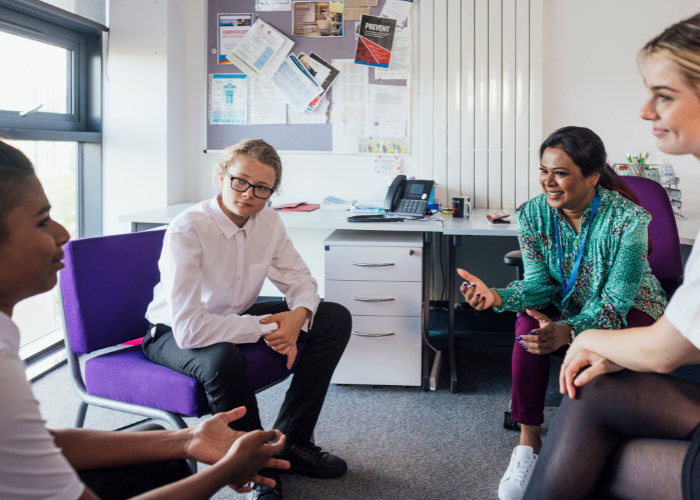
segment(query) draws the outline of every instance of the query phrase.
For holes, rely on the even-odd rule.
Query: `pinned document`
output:
[[[303,112],[316,97],[322,93],[322,88],[304,67],[295,55],[290,54],[272,79],[273,83],[289,105],[291,110],[298,113]]]
[[[217,52],[218,64],[232,64],[227,55],[231,53],[237,44],[248,32],[252,25],[253,14],[218,14],[217,17],[219,30],[218,35],[218,43]]]
[[[332,102],[333,110],[337,112],[343,112],[343,120],[333,123],[333,133],[332,140],[334,154],[357,154],[359,138],[365,136],[365,120],[367,112],[368,82],[368,70],[366,66],[356,65],[352,59],[335,59],[331,61],[333,66],[340,70],[340,76],[334,85],[332,95]]]
[[[369,15],[363,15],[360,22],[360,26],[359,37],[357,41],[355,55],[355,64],[358,64],[382,68],[389,68],[396,29],[396,20],[392,19],[387,19]]]
[[[401,26],[405,23],[413,4],[413,0],[386,0],[380,16],[382,18],[390,18],[396,20],[398,25]]]
[[[317,1],[313,0],[311,1],[296,1],[293,5],[293,36],[316,37],[343,37],[343,2],[339,2]]]
[[[258,19],[248,32],[236,45],[231,54],[228,55],[229,60],[235,64],[251,78],[256,79],[270,63],[273,58],[282,48],[285,43],[285,37],[275,29],[260,19]]]
[[[286,102],[277,90],[275,84],[265,84],[258,80],[251,82],[251,92],[250,121],[252,125],[273,124],[287,124],[287,107]]]
[[[213,125],[243,125],[247,124],[247,98],[248,92],[246,75],[240,74],[211,74],[209,84],[209,123]]]
[[[404,86],[370,85],[369,102],[369,110],[367,120],[366,135],[381,138],[402,138],[406,137],[408,98],[408,88]]]
[[[255,11],[290,11],[292,4],[292,0],[255,0]]]

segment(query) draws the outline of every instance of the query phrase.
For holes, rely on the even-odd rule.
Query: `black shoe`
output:
[[[292,444],[281,454],[275,457],[280,459],[290,461],[290,469],[280,469],[279,472],[284,473],[292,473],[302,475],[308,477],[325,479],[336,478],[345,474],[347,470],[347,465],[345,461],[338,457],[322,451],[320,447],[316,446],[312,443],[304,444]]]
[[[253,490],[249,497],[249,500],[283,500],[282,491],[282,487],[278,471],[275,469],[264,469],[260,471],[260,475],[274,480],[276,483],[273,488],[257,485],[253,487]]]

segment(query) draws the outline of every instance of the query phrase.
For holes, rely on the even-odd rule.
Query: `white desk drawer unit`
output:
[[[394,385],[421,386],[421,363],[422,341],[421,334],[423,241],[421,234],[400,232],[335,230],[325,241],[325,299],[345,306],[352,313],[353,323],[351,339],[331,382],[341,384]]]

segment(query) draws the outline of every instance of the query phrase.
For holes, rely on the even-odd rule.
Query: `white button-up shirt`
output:
[[[39,411],[39,404],[33,396],[30,385],[26,378],[24,365],[19,356],[19,331],[16,326],[6,314],[0,312],[0,499],[46,500],[76,500],[82,495],[84,487],[77,475],[54,442],[53,436],[48,432]]]
[[[676,290],[665,311],[665,316],[677,330],[700,350],[700,231],[697,236],[684,270],[683,284]]]
[[[167,229],[159,265],[161,280],[154,290],[154,298],[147,310],[146,317],[151,324],[165,324],[172,327],[174,338],[180,348],[199,348],[222,342],[241,343],[255,343],[264,332],[259,322],[261,317],[241,314],[255,304],[267,276],[284,295],[291,310],[302,306],[311,311],[309,325],[321,299],[317,293],[317,283],[293,245],[278,214],[269,207],[250,217],[241,229],[224,214],[216,198],[195,205],[176,217]]]

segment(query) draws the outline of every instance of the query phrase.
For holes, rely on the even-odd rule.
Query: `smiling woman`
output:
[[[508,468],[499,487],[500,500],[521,498],[542,445],[540,437],[546,391],[549,379],[550,354],[563,355],[576,334],[591,328],[611,330],[650,324],[661,316],[666,305],[666,296],[658,281],[652,274],[646,258],[650,250],[647,227],[652,217],[638,205],[638,200],[607,163],[607,156],[603,142],[592,130],[579,127],[566,127],[552,133],[540,147],[540,183],[544,193],[521,205],[517,212],[519,241],[523,255],[524,279],[511,283],[507,288],[490,289],[479,279],[463,270],[457,271],[468,281],[461,288],[467,302],[479,311],[493,306],[496,311],[528,312],[519,315],[515,329],[516,340],[512,359],[513,381],[511,418],[521,424],[520,445],[515,448]]]

